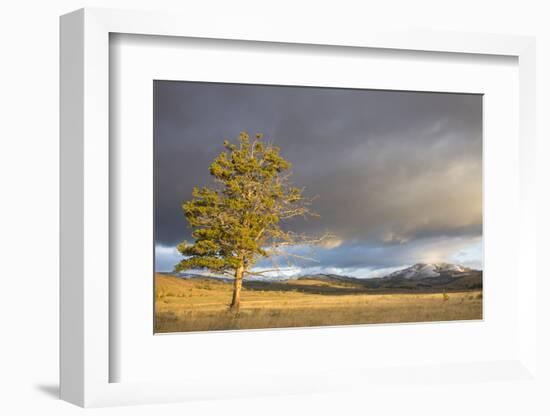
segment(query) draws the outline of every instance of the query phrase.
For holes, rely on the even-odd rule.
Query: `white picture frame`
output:
[[[110,201],[110,172],[112,168],[109,150],[109,35],[113,33],[321,45],[339,47],[374,48],[466,54],[504,55],[518,58],[519,69],[519,195],[520,217],[518,226],[518,268],[523,274],[517,295],[519,340],[516,356],[506,360],[465,363],[444,363],[414,367],[415,376],[422,380],[439,380],[437,374],[447,373],[446,377],[479,384],[490,373],[494,379],[537,382],[536,291],[536,230],[535,150],[535,43],[533,38],[503,35],[415,32],[385,32],[362,30],[334,33],[313,26],[307,31],[266,24],[248,26],[243,33],[234,22],[217,21],[215,25],[205,26],[204,22],[185,15],[100,9],[83,9],[61,17],[61,340],[61,398],[83,407],[193,400],[220,397],[245,397],[257,395],[313,393],[371,386],[379,382],[392,384],[392,378],[401,378],[412,370],[386,369],[319,369],[328,376],[321,381],[318,374],[279,374],[263,381],[253,380],[228,387],[224,375],[217,382],[204,378],[192,378],[175,381],[137,382],[111,382],[109,367],[116,358],[110,349],[110,286],[109,277],[112,264],[109,253]]]

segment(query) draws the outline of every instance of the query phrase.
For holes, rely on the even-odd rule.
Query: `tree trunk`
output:
[[[230,307],[231,312],[238,313],[240,306],[240,294],[242,286],[242,281],[244,272],[244,268],[241,266],[235,270],[234,287],[232,301]]]

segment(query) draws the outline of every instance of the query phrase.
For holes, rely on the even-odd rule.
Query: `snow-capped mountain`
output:
[[[415,280],[434,277],[440,277],[444,276],[453,277],[459,277],[474,271],[474,270],[464,266],[447,263],[418,263],[409,267],[392,273],[385,277],[385,279],[404,279]]]
[[[310,274],[295,276],[247,276],[246,281],[267,282],[281,282],[297,280],[315,280],[336,283],[347,283],[369,285],[379,282],[381,284],[393,284],[405,280],[429,284],[436,282],[447,282],[454,281],[458,278],[470,276],[481,276],[482,272],[460,265],[448,263],[418,263],[394,272],[384,277],[372,278],[365,279],[341,275],[329,274]],[[214,279],[229,282],[234,280],[230,277],[225,277],[208,274],[200,274],[185,272],[177,273],[165,273],[186,279]]]

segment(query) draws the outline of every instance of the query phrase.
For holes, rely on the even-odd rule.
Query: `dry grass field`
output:
[[[368,289],[356,290],[348,284],[311,280],[300,281],[293,280],[273,285],[263,282],[245,282],[242,293],[240,312],[236,315],[228,312],[228,305],[231,299],[232,283],[213,279],[183,279],[171,276],[156,274],[155,333],[268,328],[303,327],[335,325],[464,320],[482,319],[482,294],[480,290],[443,293],[370,293]]]

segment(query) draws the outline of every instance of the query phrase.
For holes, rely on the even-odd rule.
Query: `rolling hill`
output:
[[[482,271],[473,269],[459,265],[447,263],[418,263],[383,277],[364,279],[334,274],[320,274],[304,275],[296,277],[278,277],[244,280],[245,287],[255,290],[296,290],[301,292],[320,293],[337,293],[345,294],[375,292],[395,293],[406,292],[428,292],[482,290]],[[233,280],[225,277],[220,278],[189,273],[182,273],[174,275],[184,279],[198,279],[229,283]]]

